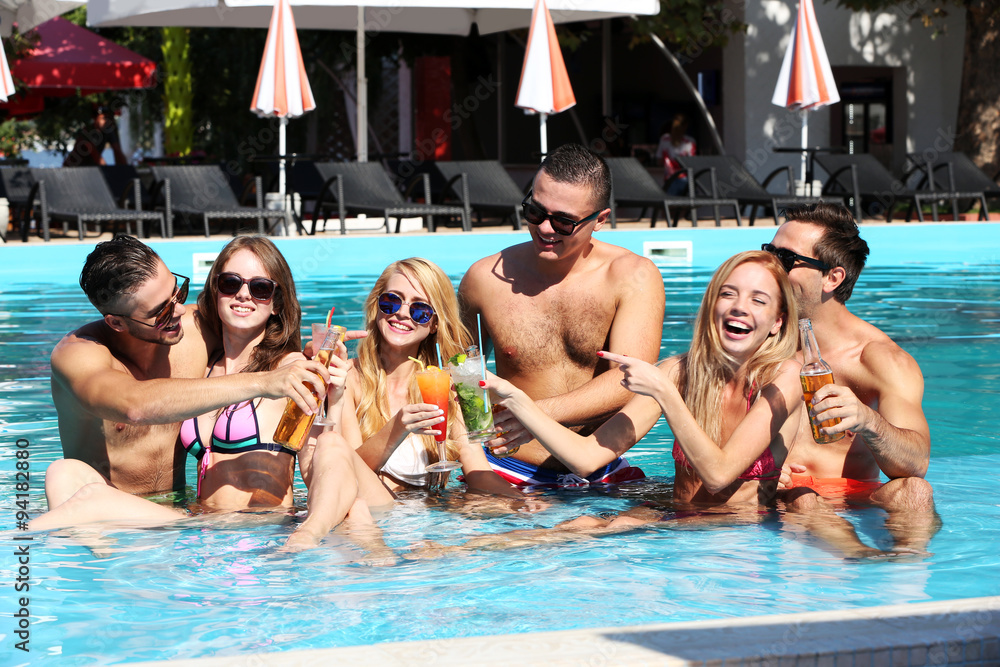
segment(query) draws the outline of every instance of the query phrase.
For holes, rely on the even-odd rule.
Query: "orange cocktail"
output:
[[[424,370],[417,371],[415,375],[423,402],[436,405],[442,410],[445,421],[438,427],[441,432],[434,437],[437,442],[444,442],[447,438],[448,405],[450,397],[451,377],[449,370],[430,367]]]

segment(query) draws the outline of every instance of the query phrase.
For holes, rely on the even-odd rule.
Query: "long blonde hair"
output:
[[[798,319],[796,303],[788,275],[777,258],[763,251],[746,251],[738,254],[725,261],[716,271],[706,289],[696,320],[690,350],[683,356],[679,385],[684,401],[704,431],[718,444],[721,437],[721,404],[723,387],[734,378],[738,367],[736,360],[723,349],[714,318],[714,308],[722,286],[739,265],[751,262],[763,266],[775,279],[779,288],[779,312],[783,318],[779,333],[767,338],[746,363],[746,374],[744,392],[749,404],[756,400],[762,388],[775,380],[782,363],[794,355],[798,346]]]
[[[380,275],[365,302],[365,328],[369,335],[359,343],[357,354],[360,377],[360,396],[357,407],[358,420],[363,440],[367,440],[384,426],[393,416],[389,409],[386,373],[381,361],[381,354],[384,341],[377,327],[378,309],[378,297],[385,292],[388,281],[397,273],[402,274],[423,292],[436,314],[430,324],[436,324],[436,330],[422,342],[416,357],[426,365],[438,365],[436,346],[440,346],[443,365],[451,357],[464,351],[472,342],[471,335],[461,321],[454,286],[448,277],[437,265],[423,258],[409,258],[391,263]],[[432,462],[439,459],[433,436],[420,436]],[[457,404],[451,400],[447,425],[449,434],[458,422]],[[412,381],[409,391],[411,403],[422,402],[416,384]],[[447,447],[449,458],[457,458],[458,446],[449,439]]]

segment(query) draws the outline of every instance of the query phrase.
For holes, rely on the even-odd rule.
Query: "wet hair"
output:
[[[609,168],[603,158],[581,145],[572,143],[559,147],[547,155],[539,168],[557,182],[590,187],[593,204],[601,210],[608,208],[611,195],[611,178]]]
[[[357,351],[360,382],[357,410],[358,420],[363,440],[368,439],[382,428],[393,416],[389,411],[387,377],[381,359],[383,340],[377,326],[379,314],[378,297],[385,292],[388,281],[398,273],[412,281],[425,295],[435,314],[428,326],[436,326],[436,332],[428,335],[421,344],[416,357],[426,365],[437,365],[437,346],[440,346],[442,364],[446,364],[449,358],[464,351],[472,342],[471,335],[460,319],[458,302],[452,282],[440,267],[426,259],[415,257],[392,262],[380,275],[368,296],[364,305],[365,325],[368,336],[359,343]],[[433,436],[420,436],[432,462],[439,459]],[[452,401],[448,419],[448,432],[458,422],[457,407]],[[410,388],[410,402],[422,402],[414,381]],[[457,446],[449,439],[447,447],[450,458],[457,458]]]
[[[798,346],[798,316],[796,303],[788,275],[779,260],[771,254],[761,251],[745,251],[737,254],[727,260],[716,270],[707,287],[697,315],[691,345],[683,360],[679,387],[685,403],[699,424],[715,443],[720,443],[721,417],[720,410],[723,386],[732,378],[736,368],[735,362],[723,348],[714,316],[716,302],[722,287],[737,267],[746,263],[755,263],[764,267],[776,281],[778,288],[778,311],[783,319],[778,333],[767,338],[746,363],[746,376],[745,396],[752,401],[756,399],[762,389],[777,377],[781,364],[795,354]]]
[[[218,278],[230,258],[243,249],[254,254],[264,267],[268,278],[277,284],[271,300],[273,311],[266,324],[264,338],[256,345],[248,365],[242,372],[252,372],[273,370],[287,354],[301,351],[301,311],[291,270],[278,248],[266,237],[254,235],[236,237],[228,243],[218,255],[207,276],[204,288],[198,298],[199,312],[210,329],[221,337],[222,325],[218,309]]]
[[[851,212],[841,204],[820,203],[815,205],[787,208],[784,214],[787,220],[817,225],[823,229],[823,236],[813,247],[814,256],[831,267],[841,266],[845,272],[845,280],[833,291],[834,300],[845,304],[851,296],[854,287],[865,265],[869,252],[868,244],[859,236],[859,229]]]
[[[94,249],[87,257],[79,279],[79,284],[95,308],[103,314],[124,310],[123,303],[144,284],[156,276],[162,261],[156,252],[136,238],[125,234],[97,244]]]

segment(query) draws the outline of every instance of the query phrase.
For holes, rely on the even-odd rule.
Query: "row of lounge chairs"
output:
[[[732,213],[741,226],[746,212],[751,226],[762,212],[776,218],[784,206],[842,199],[853,208],[859,220],[877,213],[890,221],[898,203],[909,204],[905,219],[924,219],[922,205],[930,204],[933,218],[938,220],[938,205],[949,204],[954,218],[978,202],[982,218],[986,217],[988,197],[1000,197],[1000,187],[962,153],[911,154],[911,170],[901,180],[894,178],[872,155],[815,154],[815,162],[828,176],[820,194],[814,197],[796,196],[791,168],[784,167],[769,174],[761,183],[741,161],[729,156],[700,156],[680,158],[689,187],[687,196],[668,196],[656,178],[634,158],[608,158],[613,184],[612,228],[620,206],[651,211],[651,227],[662,210],[668,226],[677,226],[675,211],[684,210],[697,225],[699,209],[710,209],[718,226],[723,212]],[[65,234],[72,224],[81,240],[92,225],[99,234],[102,224],[131,232],[132,222],[141,236],[156,228],[164,238],[175,235],[175,223],[184,223],[188,232],[210,234],[213,219],[235,220],[234,234],[242,221],[254,221],[257,233],[287,232],[291,223],[308,232],[300,220],[283,211],[264,208],[262,180],[257,176],[251,191],[256,201],[243,206],[233,191],[232,179],[216,165],[156,165],[140,173],[128,166],[55,169],[0,168],[0,195],[9,199],[24,240],[32,214],[39,224],[39,233],[49,241],[52,223],[62,223]],[[521,229],[520,204],[525,195],[498,161],[402,163],[395,181],[380,163],[299,162],[289,167],[289,190],[311,204],[313,223],[308,233],[317,232],[322,221],[338,219],[340,232],[346,234],[346,218],[360,214],[381,218],[386,232],[399,231],[402,217],[423,217],[429,231],[435,231],[437,218],[457,221],[466,232],[486,216],[508,218],[517,229]]]

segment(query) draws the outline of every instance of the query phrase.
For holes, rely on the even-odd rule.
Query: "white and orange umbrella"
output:
[[[773,104],[802,112],[802,147],[808,147],[808,111],[839,102],[840,100],[829,61],[819,29],[812,0],[800,0],[797,17],[784,58],[772,100]],[[806,153],[802,155],[802,181],[806,180]]]
[[[315,108],[315,102],[305,70],[289,0],[275,0],[264,53],[250,110],[262,117],[280,117],[279,136],[279,194],[283,207],[288,210],[285,202],[286,168],[284,157],[286,153],[286,127],[288,118],[298,117]]]
[[[6,102],[15,91],[13,82],[2,44],[0,44],[0,102]]]
[[[554,24],[544,0],[536,0],[531,19],[529,35],[515,106],[539,114],[542,158],[547,154],[547,135],[546,122],[548,115],[561,112],[573,106],[576,102],[556,35]]]

